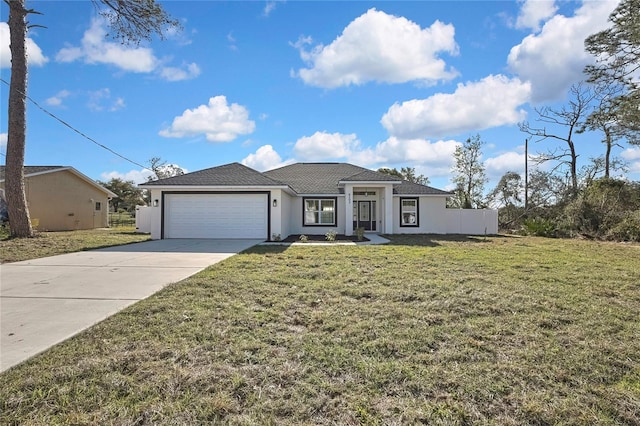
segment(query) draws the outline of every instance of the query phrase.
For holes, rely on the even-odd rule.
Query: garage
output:
[[[178,194],[165,194],[164,201],[163,238],[218,238],[222,239],[237,238],[268,239],[268,195],[264,193],[180,193]]]

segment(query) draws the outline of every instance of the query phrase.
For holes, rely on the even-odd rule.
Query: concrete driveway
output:
[[[93,325],[132,304],[153,294],[167,285],[191,276],[209,266],[261,242],[257,240],[237,240],[174,239],[170,240],[158,240],[0,265],[0,371],[4,371]]]

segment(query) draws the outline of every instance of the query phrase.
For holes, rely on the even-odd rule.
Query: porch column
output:
[[[345,200],[345,235],[348,236],[352,236],[354,231],[353,228],[353,184],[345,184],[344,188]]]
[[[393,186],[390,184],[384,187],[384,227],[382,231],[387,234],[393,234],[393,222],[394,218],[393,209]]]

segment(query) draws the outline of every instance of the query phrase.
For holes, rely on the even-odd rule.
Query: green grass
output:
[[[423,237],[395,237],[388,246],[259,246],[216,265],[141,302],[0,376],[0,417],[5,424],[360,424],[388,424],[603,425],[640,424],[640,245],[532,238],[445,238]]]
[[[36,236],[32,238],[20,239],[10,238],[6,230],[0,231],[0,263],[13,262],[98,248],[144,241],[151,239],[148,234],[139,234],[135,232],[135,228],[112,228],[108,229],[99,229],[75,231],[49,232],[36,232]]]

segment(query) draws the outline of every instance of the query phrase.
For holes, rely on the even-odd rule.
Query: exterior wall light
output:
[[[278,204],[277,199],[274,199],[272,203],[273,208],[274,207],[277,207]]]
[[[154,199],[153,202],[153,207],[158,207],[159,204],[159,200],[158,199]]]

